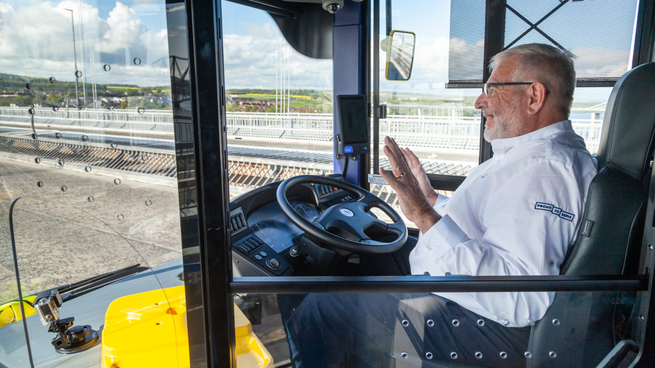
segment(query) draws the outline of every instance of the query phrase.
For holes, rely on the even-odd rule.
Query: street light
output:
[[[76,81],[75,85],[76,95],[76,108],[79,108],[79,98],[78,87],[79,75],[77,63],[76,48],[75,37],[74,26],[74,22],[73,11],[74,10],[65,8],[64,10],[72,12],[71,13],[71,21],[72,27],[73,41],[74,53],[75,73]]]

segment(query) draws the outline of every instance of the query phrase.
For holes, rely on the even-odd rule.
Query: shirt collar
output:
[[[572,125],[570,120],[565,120],[545,127],[523,135],[511,138],[501,139],[496,139],[491,142],[494,158],[499,159],[512,148],[517,145],[530,141],[542,139],[568,130],[572,130]]]

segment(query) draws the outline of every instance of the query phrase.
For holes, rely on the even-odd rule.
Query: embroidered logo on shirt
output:
[[[572,222],[575,216],[574,214],[562,210],[562,209],[551,204],[540,202],[536,202],[535,207],[536,210],[541,210],[550,212],[555,215],[565,220]]]

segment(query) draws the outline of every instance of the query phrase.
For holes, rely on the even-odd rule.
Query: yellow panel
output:
[[[17,321],[21,321],[22,317],[20,304],[17,300],[0,305],[0,328]],[[33,295],[28,297],[23,298],[23,306],[26,317],[36,314],[36,312],[32,305],[36,296],[37,295]]]
[[[179,286],[161,290],[162,289],[122,297],[113,301],[110,305],[106,313],[102,339],[102,368],[126,368],[151,366],[189,368],[188,335],[186,325],[186,303],[184,286]],[[237,368],[249,368],[270,367],[273,363],[272,357],[252,331],[252,326],[243,313],[235,306],[235,324]]]

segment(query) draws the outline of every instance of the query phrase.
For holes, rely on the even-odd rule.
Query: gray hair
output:
[[[557,111],[567,117],[569,116],[573,100],[573,96],[576,80],[576,74],[573,61],[574,55],[567,51],[564,51],[549,45],[537,43],[516,46],[501,52],[492,57],[489,66],[491,72],[504,60],[510,57],[517,55],[521,55],[521,60],[517,69],[515,70],[512,81],[524,81],[523,78],[534,78],[534,81],[544,83],[551,94],[555,98]]]

